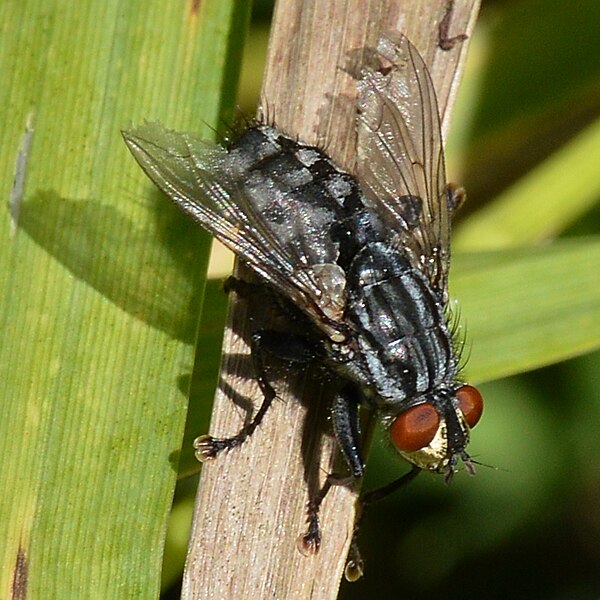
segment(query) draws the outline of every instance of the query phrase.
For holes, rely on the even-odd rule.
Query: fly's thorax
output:
[[[408,408],[398,414],[388,417],[390,438],[394,446],[404,458],[421,469],[446,473],[448,477],[452,476],[459,457],[468,462],[469,458],[465,451],[470,435],[470,430],[479,422],[483,409],[483,401],[478,389],[468,385],[461,385],[450,389],[443,388],[427,394]]]
[[[346,289],[348,299],[346,311],[347,319],[354,326],[360,346],[359,351],[375,388],[391,409],[424,394],[446,382],[452,382],[456,373],[457,359],[452,334],[448,327],[444,306],[439,302],[439,296],[423,273],[414,267],[407,252],[401,247],[383,243],[371,243],[358,250],[348,269]]]

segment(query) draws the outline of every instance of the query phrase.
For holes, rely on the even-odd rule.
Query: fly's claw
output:
[[[198,437],[194,440],[193,445],[195,452],[195,456],[198,461],[202,463],[215,459],[219,453],[223,448],[218,440],[209,435],[203,435]]]
[[[302,555],[308,557],[316,555],[319,551],[321,542],[321,538],[320,531],[312,532],[310,530],[299,536],[296,544],[299,551]]]
[[[316,555],[319,551],[321,543],[321,536],[320,525],[318,515],[314,514],[309,514],[308,523],[309,523],[307,532],[297,538],[297,547],[301,554],[305,556],[311,556]]]
[[[198,461],[203,463],[214,459],[224,450],[229,450],[239,446],[246,440],[249,434],[245,431],[235,436],[228,438],[215,438],[209,435],[204,435],[197,437],[194,441],[193,446],[195,450],[195,455]]]
[[[364,573],[364,564],[362,560],[358,560],[358,562],[353,559],[349,559],[345,566],[344,575],[346,580],[351,583],[356,581],[362,577]]]

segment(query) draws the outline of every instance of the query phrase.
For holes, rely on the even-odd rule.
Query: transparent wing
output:
[[[360,182],[371,208],[380,215],[391,229],[397,233],[400,243],[409,249],[415,266],[424,272],[443,301],[447,301],[447,273],[449,265],[450,221],[440,123],[435,91],[427,68],[416,48],[402,35],[396,39],[380,38],[377,52],[391,64],[380,69],[364,68],[359,82],[357,167]]]
[[[168,130],[156,123],[148,123],[135,130],[122,133],[132,154],[151,180],[183,210],[235,253],[254,271],[305,312],[330,337],[335,338],[342,329],[341,322],[345,301],[345,274],[335,263],[337,248],[327,244],[328,227],[334,219],[330,211],[299,204],[301,199],[288,192],[284,183],[275,188],[272,182],[262,180],[244,164],[244,158],[218,146],[209,144],[189,134]],[[272,200],[270,207],[265,205],[265,195]]]

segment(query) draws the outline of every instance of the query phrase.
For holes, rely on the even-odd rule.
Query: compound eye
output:
[[[462,385],[456,392],[456,396],[461,411],[469,428],[473,428],[480,420],[483,410],[483,401],[482,396],[479,391],[475,387],[468,385]]]
[[[440,417],[438,413],[432,405],[428,403],[423,403],[410,408],[396,417],[390,429],[390,435],[393,443],[400,451],[409,452],[413,452],[426,446],[432,441],[436,434],[440,423]]]

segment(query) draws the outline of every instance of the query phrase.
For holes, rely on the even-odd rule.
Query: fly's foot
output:
[[[198,461],[203,463],[215,459],[223,450],[227,450],[239,445],[239,440],[236,438],[221,439],[215,438],[209,435],[203,435],[198,437],[194,440],[193,445],[195,452],[195,456]]]
[[[320,548],[321,542],[321,536],[319,519],[317,515],[311,515],[309,518],[309,525],[307,531],[297,539],[297,547],[301,554],[305,556],[312,556],[317,554]]]
[[[322,499],[321,497],[308,502],[308,513],[307,518],[308,526],[307,531],[298,538],[297,543],[298,550],[305,556],[311,556],[317,554],[320,548],[321,542],[321,537],[320,522],[318,513]]]
[[[364,564],[357,544],[355,539],[353,538],[344,572],[345,579],[349,582],[355,582],[363,576],[364,572]]]
[[[348,560],[345,567],[344,574],[345,579],[349,582],[352,583],[356,581],[362,577],[364,573],[364,563],[361,561],[358,563],[352,560]]]

